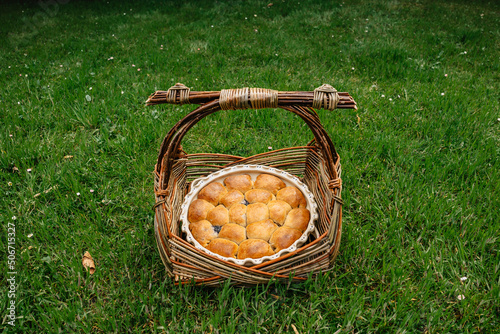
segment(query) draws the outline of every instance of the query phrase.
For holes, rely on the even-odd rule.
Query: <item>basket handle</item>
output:
[[[190,103],[202,103],[202,105],[191,112],[178,122],[165,137],[161,146],[155,171],[160,175],[159,189],[165,189],[169,181],[169,174],[165,172],[170,170],[181,152],[181,142],[186,133],[203,118],[218,111],[223,110],[270,108],[281,108],[289,111],[299,116],[309,127],[314,136],[317,145],[323,153],[332,184],[338,183],[338,176],[336,168],[339,157],[328,134],[322,125],[318,116],[313,107],[333,109],[341,107],[345,108],[356,109],[356,102],[346,93],[339,93],[328,85],[324,85],[312,92],[279,92],[271,90],[255,88],[232,89],[219,92],[190,92],[189,88],[179,83],[166,92],[159,91],[150,96],[147,102],[148,106],[163,103],[185,104]]]
[[[277,92],[277,100],[279,106],[287,106],[298,105],[320,109],[324,107],[331,110],[336,109],[357,109],[356,103],[350,95],[346,92],[337,92],[331,85],[323,85],[312,91],[278,91],[255,88],[248,89],[248,88],[239,89],[239,91],[246,91],[252,95],[249,100],[253,100],[259,97],[259,92],[261,97],[267,92]],[[150,96],[146,102],[147,105],[153,105],[169,103],[170,104],[204,104],[214,100],[218,99],[228,91],[236,91],[234,90],[210,91],[191,91],[188,87],[178,82],[167,91],[157,91]],[[338,100],[336,105],[330,103],[329,96],[337,95]],[[275,108],[272,106],[259,106],[259,102],[254,104],[253,109],[266,108]],[[328,103],[319,105],[314,103],[315,97],[318,102],[322,101],[326,98]],[[245,108],[235,108],[239,110]]]

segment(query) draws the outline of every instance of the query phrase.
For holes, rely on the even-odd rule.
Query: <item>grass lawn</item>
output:
[[[311,1],[186,1],[49,1],[0,4],[0,219],[1,223],[0,300],[0,331],[35,333],[107,332],[306,333],[494,333],[500,326],[500,29],[500,3],[493,1]],[[167,89],[178,81],[198,91],[250,86],[283,90],[312,90],[325,82],[353,95],[359,110],[317,111],[341,157],[343,174],[344,226],[340,252],[333,271],[304,283],[240,288],[227,285],[216,289],[173,285],[166,274],[155,243],[153,224],[153,170],[163,136],[192,106],[145,106],[145,99],[157,89]],[[183,146],[188,153],[213,152],[247,156],[273,149],[307,144],[313,138],[303,122],[284,110],[222,111],[201,121],[185,138]],[[82,255],[88,250],[97,264],[93,276],[82,269]],[[15,302],[15,326],[9,325],[10,303]],[[12,249],[16,264],[7,262]]]

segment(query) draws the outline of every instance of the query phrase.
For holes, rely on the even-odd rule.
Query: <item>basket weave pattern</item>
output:
[[[263,153],[248,157],[209,153],[186,154],[181,148],[181,141],[185,134],[201,119],[221,109],[221,105],[236,105],[226,101],[220,102],[221,92],[192,92],[178,84],[174,90],[156,92],[148,100],[149,105],[163,103],[198,103],[202,105],[187,115],[172,128],[163,141],[155,169],[155,235],[159,251],[167,272],[178,283],[192,283],[216,286],[230,279],[230,284],[245,285],[263,284],[273,279],[286,282],[305,280],[310,273],[314,275],[331,269],[339,249],[342,223],[341,176],[340,159],[329,137],[312,106],[314,92],[276,92],[278,107],[289,111],[299,116],[309,126],[315,138],[305,146],[282,149]],[[180,229],[181,206],[193,180],[224,168],[242,164],[264,165],[280,169],[299,177],[314,195],[318,208],[319,217],[315,224],[320,236],[316,237],[311,235],[306,243],[295,251],[271,261],[248,267],[235,264],[212,256],[197,249],[185,240]],[[356,108],[356,104],[347,93],[339,93],[335,95],[325,96],[322,92],[321,97],[324,101],[323,107],[329,105],[338,108]],[[254,102],[261,108],[267,108],[269,97],[259,95],[260,102]],[[250,95],[250,100],[254,101],[256,97]],[[330,103],[330,99],[336,99],[335,103]]]

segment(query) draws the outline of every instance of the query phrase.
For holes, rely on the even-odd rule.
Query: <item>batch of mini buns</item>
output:
[[[266,256],[271,256],[283,249],[290,247],[307,229],[310,218],[310,212],[306,207],[307,203],[305,197],[299,189],[293,186],[288,186],[278,177],[268,174],[259,174],[253,181],[250,175],[233,175],[224,179],[223,183],[213,182],[201,189],[197,198],[190,204],[188,211],[189,229],[194,239],[205,248],[212,252],[228,258],[244,259],[249,258],[256,259]]]

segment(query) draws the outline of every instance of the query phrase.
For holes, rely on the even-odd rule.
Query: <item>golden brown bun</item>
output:
[[[256,203],[252,204],[247,205],[246,219],[247,217],[247,225],[256,222],[267,219],[269,219],[269,210],[266,204],[262,203]]]
[[[271,219],[268,219],[249,224],[246,228],[246,232],[249,239],[260,239],[265,241],[269,241],[269,239],[272,234],[278,227]]]
[[[231,190],[221,199],[220,203],[224,205],[226,208],[230,208],[233,204],[238,204],[236,203],[242,204],[244,200],[244,194],[237,190]]]
[[[245,194],[245,199],[250,203],[262,203],[266,204],[272,200],[273,200],[274,195],[272,195],[269,191],[262,189],[254,189],[247,191]]]
[[[301,237],[302,233],[295,229],[283,226],[277,229],[272,235],[269,242],[275,251],[275,252],[279,252],[280,250],[285,249],[291,246],[295,241]]]
[[[297,208],[291,210],[286,218],[284,226],[297,229],[298,230],[302,232],[302,233],[307,229],[310,218],[310,211],[305,208]]]
[[[194,223],[190,223],[189,228],[195,240],[197,240],[205,248],[211,240],[217,238],[217,234],[214,230],[213,226],[208,220],[202,220]]]
[[[256,259],[260,258],[264,256],[270,256],[275,254],[271,247],[268,243],[262,240],[258,239],[247,239],[240,244],[238,251],[238,259],[242,259],[251,258]]]
[[[286,185],[282,180],[275,176],[267,174],[261,174],[259,175],[258,175],[255,182],[254,183],[254,188],[257,189],[263,189],[267,190],[273,194],[274,195],[276,195],[279,190],[286,187]]]
[[[219,238],[223,238],[234,242],[237,244],[239,244],[247,238],[246,235],[246,231],[245,227],[235,224],[230,223],[223,226],[219,233]]]
[[[215,206],[217,206],[222,198],[226,195],[228,191],[221,183],[217,182],[212,182],[203,188],[198,194],[198,199],[203,199],[209,202]]]
[[[278,191],[276,198],[277,200],[281,200],[286,202],[293,208],[302,207],[306,207],[307,203],[305,198],[301,192],[300,190],[295,187],[291,186],[282,189]]]
[[[218,254],[224,257],[230,257],[235,258],[236,254],[238,250],[238,245],[235,243],[231,241],[224,239],[220,238],[216,238],[211,241],[206,248],[210,251],[214,253]]]
[[[211,222],[212,225],[217,226],[222,226],[228,223],[229,223],[229,214],[228,210],[222,205],[219,205],[210,211],[207,216],[207,220]]]
[[[248,175],[234,175],[228,177],[224,180],[224,184],[225,184],[228,190],[237,190],[243,193],[253,188],[253,182],[250,176]]]
[[[285,220],[288,214],[292,209],[290,205],[287,202],[276,200],[268,203],[268,206],[270,215],[270,219],[271,219],[277,224],[281,226],[285,223]]]
[[[229,208],[229,221],[230,223],[234,223],[242,226],[246,226],[247,224],[247,220],[246,216],[247,208],[248,207],[243,204],[235,204]]]
[[[213,209],[214,209],[214,205],[206,201],[201,199],[198,199],[193,201],[189,207],[188,214],[188,219],[191,223],[206,219],[209,212]]]

